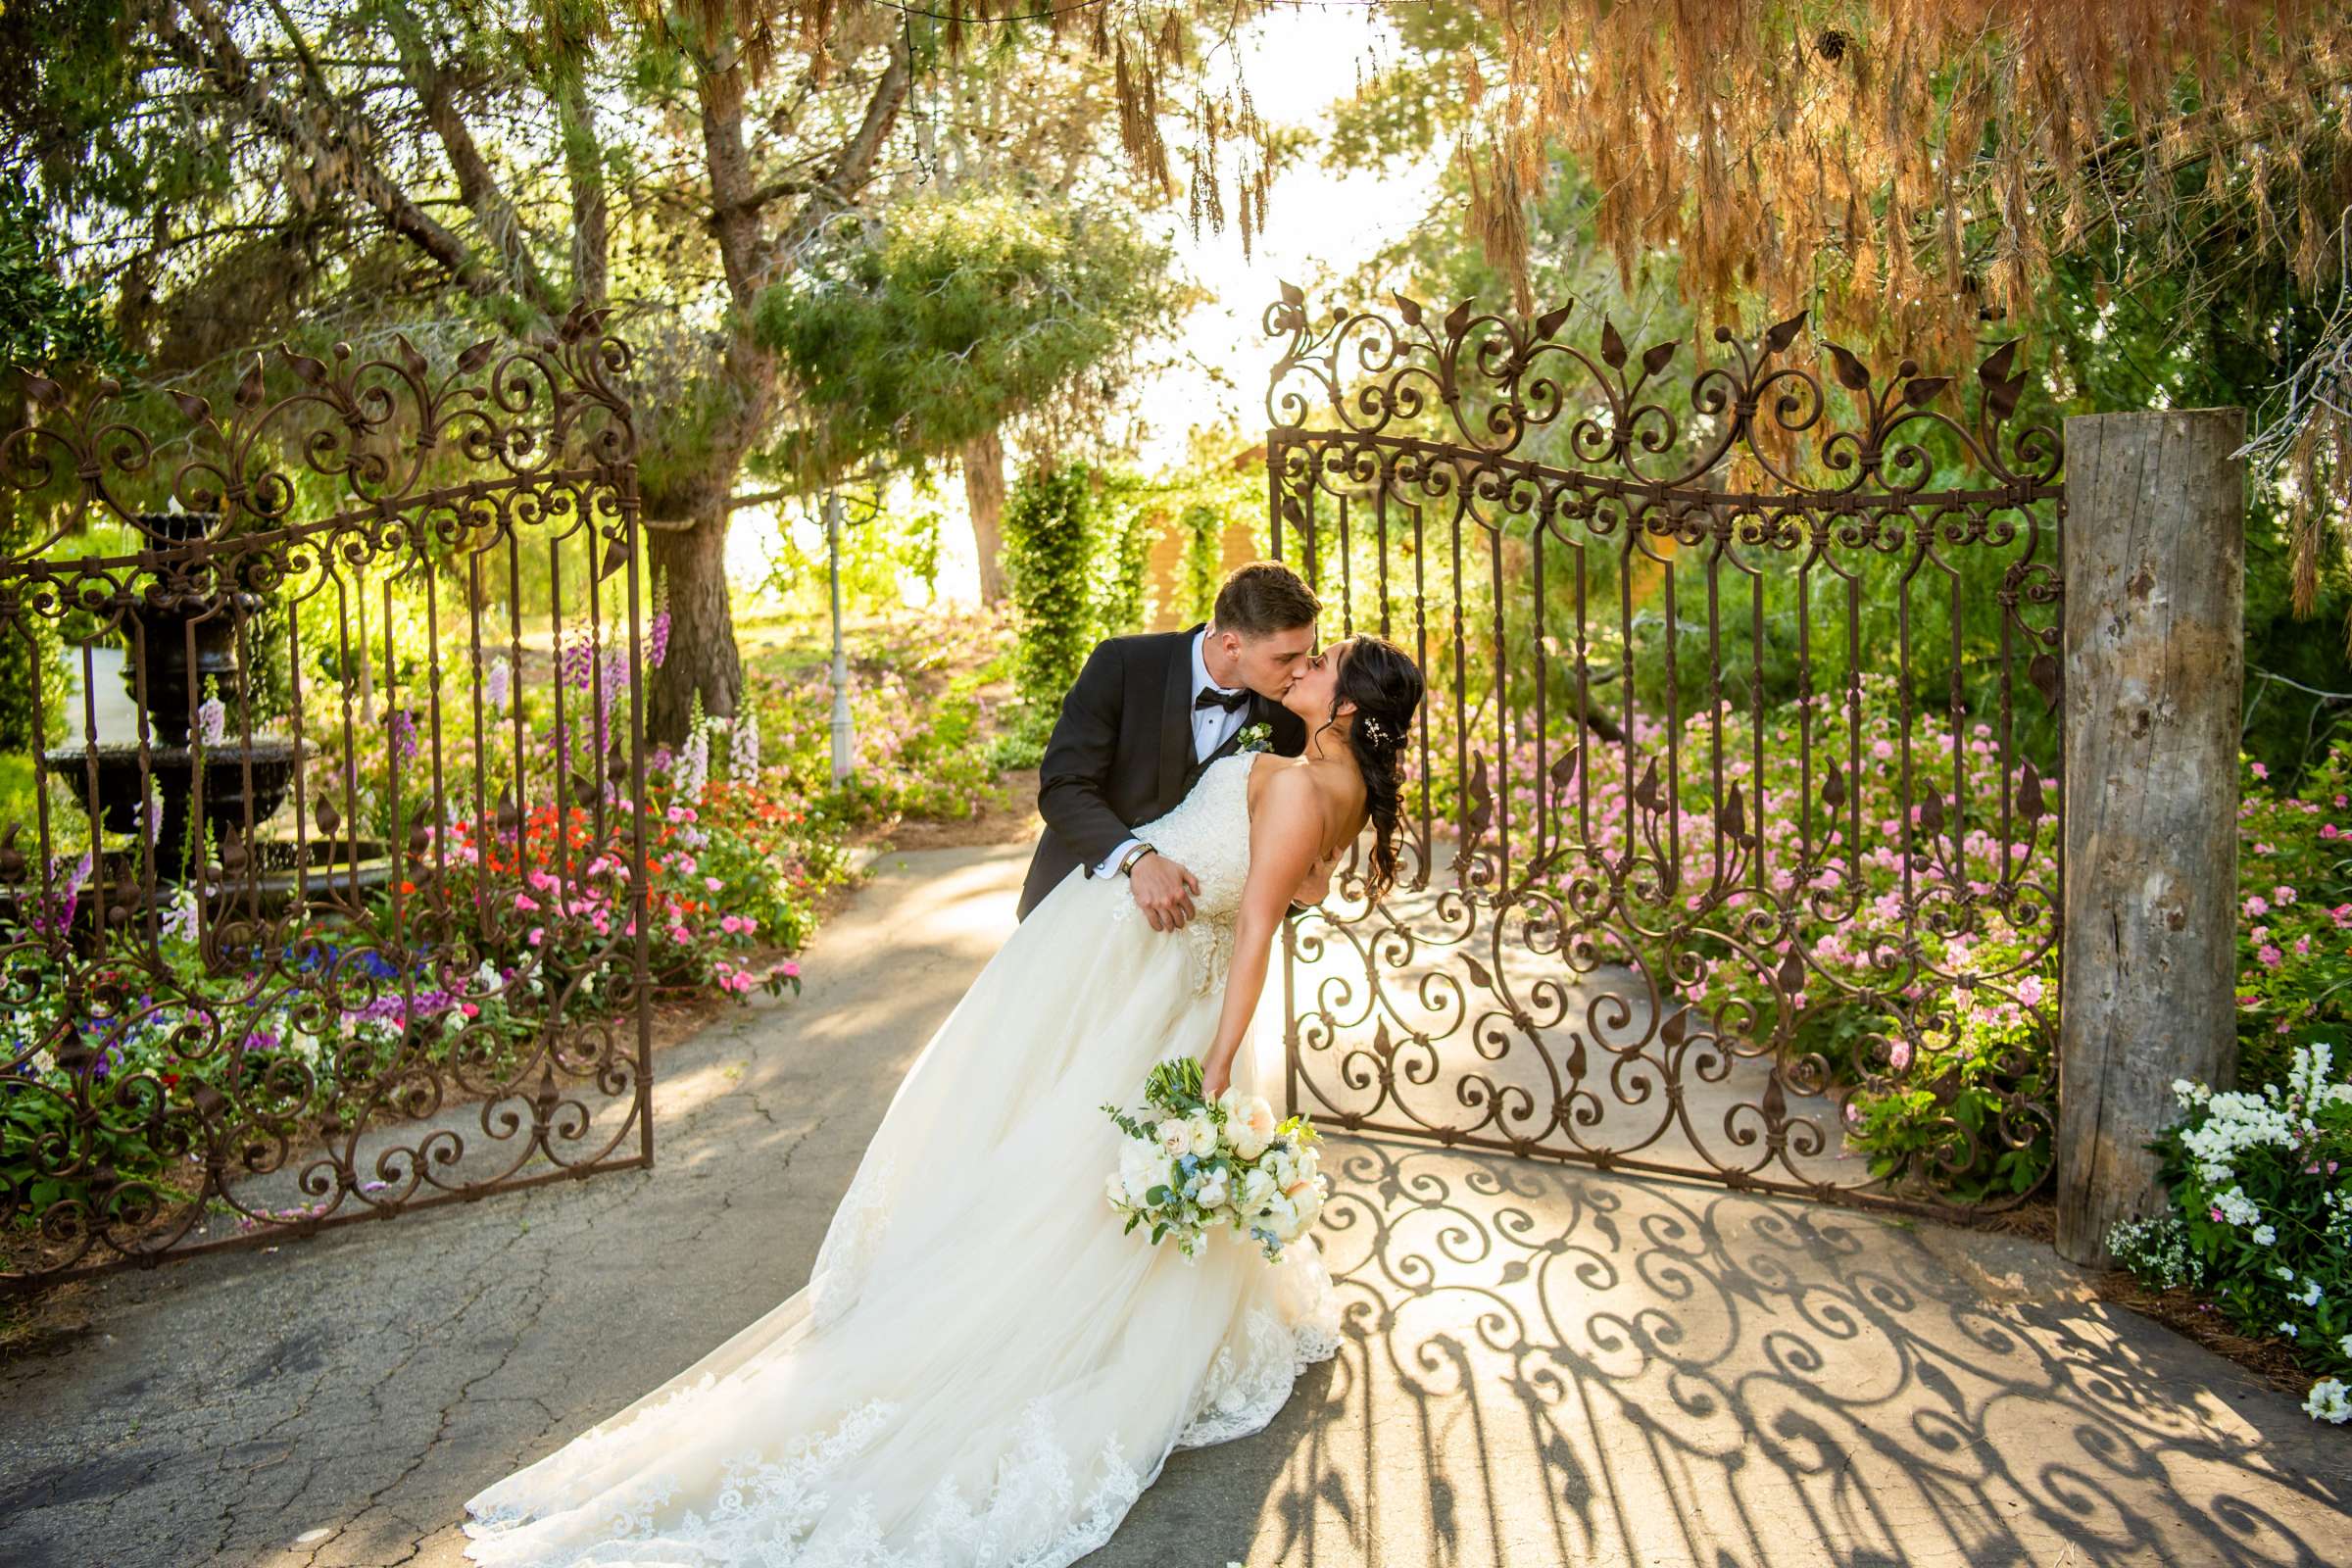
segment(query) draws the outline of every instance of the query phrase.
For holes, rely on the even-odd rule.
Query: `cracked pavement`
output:
[[[1323,1244],[1347,1303],[1343,1351],[1310,1371],[1266,1434],[1175,1456],[1090,1568],[1566,1563],[1767,1568],[1822,1563],[2334,1563],[2352,1561],[2352,1431],[2316,1427],[2284,1396],[2158,1326],[2097,1303],[2078,1275],[2037,1245],[1678,1183],[1333,1137]],[[462,1500],[627,1403],[803,1285],[831,1213],[906,1068],[1010,925],[1025,846],[891,855],[805,956],[806,995],[759,1002],[656,1056],[656,1167],[504,1194],[257,1252],[202,1256],[91,1286],[86,1334],[0,1368],[0,1562],[12,1568],[462,1568]]]

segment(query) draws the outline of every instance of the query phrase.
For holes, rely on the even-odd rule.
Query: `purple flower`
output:
[[[647,656],[650,667],[661,668],[665,659],[671,628],[671,615],[665,606],[655,613],[649,627]]]
[[[559,679],[561,685],[584,689],[589,685],[594,662],[594,650],[588,639],[582,636],[565,641],[559,654]]]
[[[507,710],[512,690],[513,668],[503,657],[494,662],[484,674],[482,689],[483,700],[492,710],[503,712]]]

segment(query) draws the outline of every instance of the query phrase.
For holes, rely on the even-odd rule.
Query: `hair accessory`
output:
[[[1360,725],[1367,739],[1377,743],[1384,739],[1384,732],[1378,718],[1367,715]]]

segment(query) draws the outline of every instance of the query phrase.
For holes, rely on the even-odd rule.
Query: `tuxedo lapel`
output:
[[[1181,798],[1193,751],[1191,638],[1200,627],[1195,626],[1170,639],[1171,650],[1164,679],[1164,699],[1158,765],[1159,801],[1169,806]]]

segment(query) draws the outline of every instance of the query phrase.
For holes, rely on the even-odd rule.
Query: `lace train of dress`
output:
[[[1061,1568],[1103,1544],[1174,1450],[1254,1434],[1286,1403],[1298,1372],[1338,1350],[1337,1298],[1311,1235],[1271,1265],[1252,1248],[1215,1237],[1195,1261],[1122,1230],[1102,1195],[1120,1138],[1101,1106],[1133,1103],[1153,1062],[1204,1050],[1213,1034],[1249,850],[1245,782],[1256,753],[1215,761],[1150,837],[1200,878],[1199,916],[1181,935],[1152,932],[1121,883],[1070,874],[1002,947],[907,1071],[832,1219],[808,1284],[692,1365],[589,1431],[466,1500],[466,1558],[492,1568]],[[1233,1065],[1236,1085],[1279,1099],[1279,1032],[1259,1026]]]

